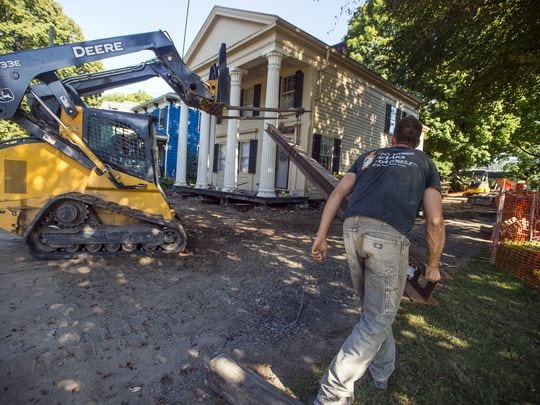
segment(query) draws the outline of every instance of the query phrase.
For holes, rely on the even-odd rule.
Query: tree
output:
[[[369,0],[352,16],[347,41],[350,56],[359,60],[357,53],[362,53],[365,64],[422,100],[420,111],[421,118],[430,129],[425,146],[443,172],[456,171],[478,164],[485,164],[503,154],[510,154],[518,148],[526,150],[539,143],[540,110],[538,100],[540,77],[537,69],[540,53],[537,41],[531,39],[540,37],[539,15],[535,0],[433,0],[429,2],[414,2],[403,0]]]
[[[105,101],[124,102],[126,101],[131,102],[139,104],[144,103],[152,99],[152,95],[140,90],[134,93],[125,94],[121,93],[111,93],[104,96],[101,98]]]
[[[388,71],[387,67],[391,51],[388,45],[393,36],[392,26],[390,17],[385,11],[385,4],[384,0],[373,0],[367,2],[355,11],[349,23],[347,35],[345,40],[349,56],[363,65],[379,74],[384,78],[388,78]]]
[[[512,177],[518,180],[526,180],[528,188],[532,190],[540,190],[540,145],[531,146],[527,150],[521,149],[516,150],[513,155],[517,160],[518,162],[505,164],[504,170],[510,173]]]
[[[84,39],[81,31],[77,24],[63,13],[61,6],[52,0],[0,0],[0,53],[9,53],[29,49],[45,47],[49,45],[49,27],[53,25],[55,32],[54,44],[62,44],[80,41]],[[58,75],[66,77],[102,70],[102,64],[97,62],[61,69]],[[0,121],[0,140],[25,135],[25,131],[12,123]],[[89,103],[95,104],[95,99]]]

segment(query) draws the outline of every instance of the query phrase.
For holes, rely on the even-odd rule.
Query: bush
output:
[[[172,189],[172,188],[174,185],[175,179],[172,178],[167,176],[164,176],[160,178],[160,184],[163,189]]]

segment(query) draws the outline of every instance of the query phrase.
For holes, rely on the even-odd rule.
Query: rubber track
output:
[[[56,197],[48,201],[41,211],[31,223],[23,235],[30,252],[36,258],[49,260],[66,259],[81,257],[125,256],[137,254],[140,255],[163,257],[170,257],[171,254],[177,254],[182,252],[185,248],[179,251],[169,252],[163,251],[158,248],[154,251],[150,252],[141,249],[130,252],[126,252],[121,250],[117,252],[108,252],[103,250],[93,253],[86,251],[68,252],[64,251],[44,252],[34,249],[30,240],[32,235],[43,220],[49,213],[52,206],[57,203],[66,200],[75,200],[87,204],[92,207],[98,207],[127,216],[136,218],[144,222],[174,229],[178,231],[187,239],[185,231],[177,219],[170,221],[165,220],[162,216],[148,214],[113,202],[107,201],[91,195],[79,193],[68,193]]]

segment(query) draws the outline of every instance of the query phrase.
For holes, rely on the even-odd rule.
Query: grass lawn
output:
[[[452,275],[452,279],[436,296],[439,306],[424,306],[407,303],[402,304],[394,326],[397,349],[397,364],[387,392],[379,392],[370,386],[371,378],[367,375],[357,382],[355,404],[528,404],[540,404],[540,291],[533,289],[517,279],[497,269],[489,263],[487,255],[481,255],[472,259]],[[315,391],[305,392],[308,384],[304,381],[296,392],[305,401]],[[318,372],[313,374],[309,386],[314,388],[331,359]]]

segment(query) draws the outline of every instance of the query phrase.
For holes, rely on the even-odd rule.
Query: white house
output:
[[[295,113],[279,113],[261,112],[262,119],[250,120],[245,118],[258,114],[249,112],[236,119],[225,120],[219,125],[205,113],[201,114],[201,133],[196,188],[214,187],[231,193],[237,190],[251,191],[261,197],[275,197],[277,192],[287,191],[299,196],[316,196],[315,190],[263,130],[269,122],[280,127],[284,133],[332,173],[344,173],[361,152],[387,145],[396,119],[408,114],[417,115],[418,100],[346,56],[336,47],[330,46],[275,15],[214,6],[183,59],[193,71],[203,77],[208,77],[210,66],[216,61],[220,43],[226,43],[231,82],[231,105],[280,108],[301,107],[309,111],[296,118]],[[227,116],[239,115],[238,111],[229,110]],[[183,179],[177,179],[179,185]]]

